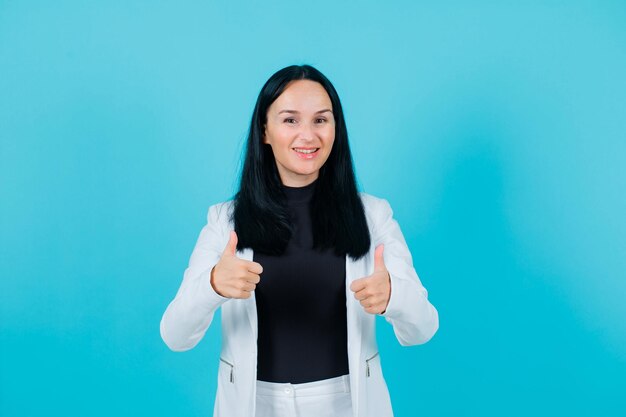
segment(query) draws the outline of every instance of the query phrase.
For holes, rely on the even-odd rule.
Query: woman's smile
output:
[[[295,152],[298,158],[308,160],[308,159],[312,159],[318,156],[319,152],[318,152],[320,148],[307,148],[300,147],[296,148],[292,148]]]

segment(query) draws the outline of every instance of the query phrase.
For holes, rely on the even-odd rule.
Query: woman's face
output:
[[[308,80],[297,80],[290,83],[279,97],[272,103],[267,112],[267,121],[264,131],[263,143],[271,145],[282,182],[285,186],[300,187],[309,184],[318,178],[320,169],[326,161],[332,149],[335,137],[335,121],[333,116],[331,100],[326,91],[319,83]]]

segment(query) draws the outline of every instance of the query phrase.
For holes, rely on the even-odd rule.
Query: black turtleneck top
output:
[[[317,181],[303,187],[283,187],[294,226],[294,232],[283,255],[277,256],[254,253],[254,260],[264,267],[255,291],[258,320],[258,336],[257,379],[270,382],[304,383],[348,374],[345,278],[345,257],[335,255],[332,249],[321,251],[312,249],[313,242],[311,218],[309,206]]]

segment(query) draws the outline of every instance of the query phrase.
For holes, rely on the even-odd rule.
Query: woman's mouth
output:
[[[311,159],[318,155],[318,152],[320,148],[292,148],[292,150],[296,153],[299,158],[304,159]]]

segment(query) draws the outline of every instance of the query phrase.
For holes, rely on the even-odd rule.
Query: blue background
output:
[[[218,324],[192,352],[171,353],[159,337],[159,319],[177,289],[209,205],[233,196],[246,132],[258,90],[273,72],[294,62],[316,65],[335,84],[344,105],[361,190],[389,199],[413,254],[415,267],[440,314],[441,330],[424,346],[401,348],[387,323],[380,319],[378,333],[383,365],[397,416],[623,416],[626,412],[626,113],[626,4],[617,1],[519,2],[373,2],[105,1],[0,1],[0,172],[1,338],[0,415],[5,416],[211,416],[220,342]]]

